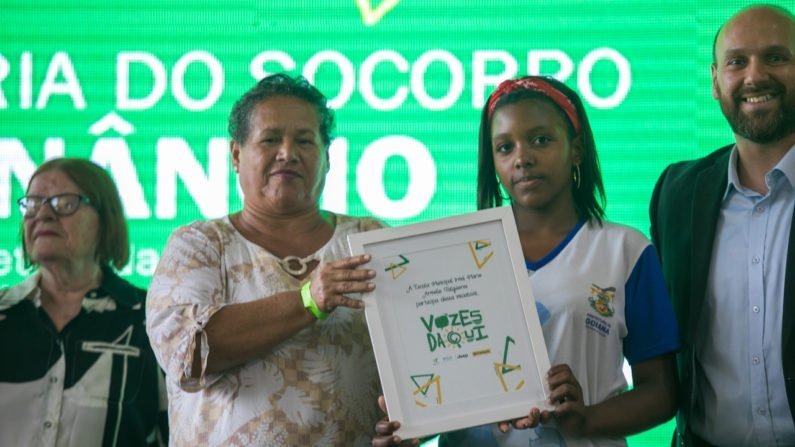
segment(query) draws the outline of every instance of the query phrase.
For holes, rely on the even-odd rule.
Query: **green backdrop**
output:
[[[647,204],[657,175],[672,161],[697,157],[731,141],[731,133],[710,93],[711,41],[720,23],[748,2],[712,0],[694,2],[628,1],[503,1],[487,7],[482,1],[376,0],[332,0],[304,2],[142,0],[134,2],[48,1],[1,1],[0,32],[0,287],[14,284],[25,276],[19,242],[20,217],[15,205],[35,167],[47,158],[61,156],[88,157],[107,167],[121,188],[133,244],[131,264],[121,273],[145,288],[168,236],[176,226],[237,211],[242,203],[228,157],[227,117],[234,100],[264,74],[279,71],[302,73],[326,93],[337,112],[338,123],[323,204],[328,209],[356,215],[374,215],[397,225],[474,211],[478,120],[483,102],[501,78],[531,73],[557,76],[581,93],[593,126],[607,188],[609,218],[648,232]],[[631,439],[632,445],[666,445],[670,425]]]

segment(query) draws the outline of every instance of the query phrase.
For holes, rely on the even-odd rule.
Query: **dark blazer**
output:
[[[728,161],[733,144],[722,148],[701,159],[672,164],[663,172],[656,185],[651,200],[650,213],[652,241],[659,254],[665,278],[679,324],[682,346],[677,358],[680,387],[680,410],[677,416],[677,445],[703,445],[688,431],[688,419],[695,393],[694,380],[694,337],[701,318],[717,222],[723,197],[728,181]],[[789,238],[784,293],[782,343],[783,364],[787,395],[791,411],[795,417],[795,292],[795,222],[792,223]]]

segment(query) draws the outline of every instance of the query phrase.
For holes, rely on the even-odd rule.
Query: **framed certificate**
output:
[[[404,438],[417,437],[524,416],[532,407],[552,409],[546,402],[547,392],[543,378],[550,366],[511,208],[504,207],[411,225],[348,235],[352,254],[370,253],[372,260],[367,266],[377,271],[374,291],[363,295],[366,316],[390,419],[402,422],[398,434]]]

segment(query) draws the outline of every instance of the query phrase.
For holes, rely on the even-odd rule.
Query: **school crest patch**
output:
[[[616,292],[616,288],[614,287],[601,288],[595,284],[592,284],[590,293],[592,294],[588,298],[591,307],[603,317],[610,317],[614,315],[615,311],[613,304]]]

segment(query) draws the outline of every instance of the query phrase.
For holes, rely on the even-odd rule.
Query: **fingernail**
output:
[[[368,290],[373,290],[375,288],[375,284],[371,283],[367,283],[369,284],[367,286]]]
[[[376,273],[374,270],[368,270],[367,275],[371,278],[375,277]]]

